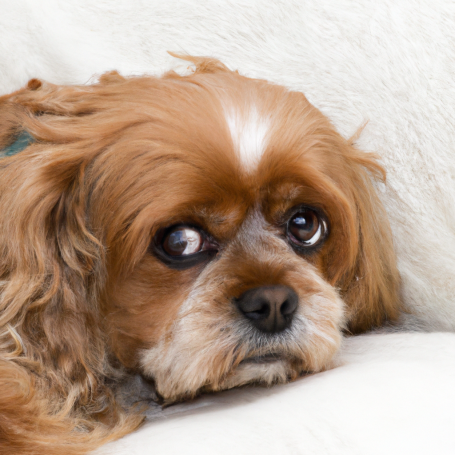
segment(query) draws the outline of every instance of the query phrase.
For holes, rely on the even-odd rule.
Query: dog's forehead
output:
[[[303,94],[264,82],[229,74],[227,80],[215,81],[208,91],[214,101],[211,106],[219,131],[201,132],[208,126],[201,122],[194,127],[202,139],[206,133],[215,138],[207,146],[207,155],[215,161],[204,163],[212,168],[205,169],[203,178],[211,179],[218,174],[218,180],[215,184],[223,180],[221,174],[229,177],[227,188],[240,190],[243,202],[249,197],[249,204],[255,204],[269,192],[276,192],[279,186],[281,195],[289,199],[296,193],[296,187],[300,187],[307,180],[312,168],[325,174],[328,162],[335,166],[338,159],[335,145],[326,139],[336,133],[325,117],[309,103]],[[206,147],[203,140],[200,148]],[[217,168],[214,173],[213,162]]]
[[[271,178],[276,179],[289,172],[284,163],[292,166],[294,161],[309,162],[313,165],[324,165],[326,160],[314,159],[308,149],[331,128],[324,116],[310,104],[302,93],[289,91],[283,87],[273,85],[265,81],[251,79],[231,73],[198,75],[190,82],[174,81],[176,86],[167,87],[166,96],[159,104],[157,118],[153,118],[150,127],[153,136],[157,130],[160,142],[164,142],[169,154],[192,167],[191,175],[195,169],[200,170],[197,181],[217,181],[217,185],[222,184],[224,176],[230,179],[228,187],[242,187],[244,195],[246,187],[261,187]],[[174,146],[180,148],[177,155]]]

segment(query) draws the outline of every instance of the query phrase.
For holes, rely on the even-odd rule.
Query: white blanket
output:
[[[419,334],[369,335],[348,339],[337,368],[302,379],[294,383],[269,389],[257,388],[238,389],[211,396],[202,397],[194,402],[167,408],[159,420],[150,421],[135,433],[98,451],[96,455],[197,455],[298,455],[397,455],[442,454],[453,455],[455,451],[455,335],[450,333]]]
[[[34,76],[57,83],[83,83],[106,70],[117,69],[123,73],[161,73],[167,69],[188,66],[170,57],[166,51],[218,57],[231,68],[249,76],[265,78],[304,92],[334,123],[343,135],[350,136],[366,120],[370,121],[358,143],[362,149],[379,152],[388,171],[387,185],[379,188],[390,217],[403,281],[403,297],[420,319],[403,321],[407,327],[424,324],[428,330],[455,330],[455,4],[445,0],[379,0],[375,2],[351,0],[214,1],[202,0],[74,0],[68,3],[56,0],[0,0],[0,95],[18,89]],[[249,388],[201,398],[194,403],[170,408],[136,433],[104,449],[109,454],[187,453],[336,454],[455,453],[454,416],[455,334],[379,334],[347,340],[341,356],[344,366],[271,390]]]

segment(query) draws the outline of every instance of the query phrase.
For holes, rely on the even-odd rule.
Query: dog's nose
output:
[[[245,292],[235,301],[239,309],[246,318],[258,329],[263,332],[270,333],[275,333],[280,332],[289,327],[298,306],[298,297],[295,291],[288,286],[278,285],[273,286],[264,286],[251,289]]]

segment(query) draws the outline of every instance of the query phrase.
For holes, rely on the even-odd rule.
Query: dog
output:
[[[389,224],[374,185],[386,176],[376,156],[356,149],[355,138],[345,140],[322,113],[301,94],[262,80],[246,78],[214,59],[185,56],[195,67],[189,76],[169,72],[160,77],[123,77],[112,71],[90,86],[59,86],[32,79],[27,87],[0,99],[0,226],[1,275],[0,346],[0,446],[2,453],[29,454],[80,454],[134,430],[141,422],[141,410],[120,405],[117,390],[127,376],[138,373],[152,381],[165,404],[192,398],[201,392],[222,390],[247,384],[270,385],[294,380],[303,375],[328,369],[345,333],[357,334],[397,319],[401,311],[400,282]]]

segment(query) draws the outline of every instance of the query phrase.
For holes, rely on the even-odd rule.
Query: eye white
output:
[[[288,232],[287,232],[289,240],[297,245],[305,247],[310,247],[319,243],[327,231],[327,227],[326,223],[314,210],[304,208],[295,214],[289,221],[287,228]]]
[[[319,224],[318,228],[316,232],[312,238],[306,241],[302,242],[303,243],[306,245],[311,245],[309,246],[316,244],[320,239],[322,235],[322,224],[324,224],[324,228],[326,227],[324,221],[323,221]]]
[[[199,251],[201,246],[202,240],[201,235],[196,231],[188,228],[184,228],[182,233],[187,243],[185,248],[181,254],[183,255],[187,255],[195,253]]]
[[[203,236],[198,230],[188,227],[182,226],[176,228],[170,232],[163,240],[162,246],[164,251],[171,256],[182,256],[191,255],[200,251],[203,246]]]

